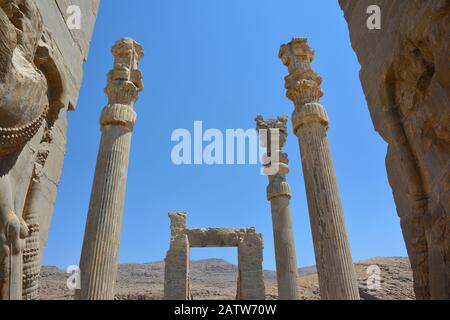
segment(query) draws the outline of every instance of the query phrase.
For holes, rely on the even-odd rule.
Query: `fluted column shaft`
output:
[[[359,291],[353,264],[336,177],[327,136],[328,118],[325,108],[318,102],[323,95],[320,85],[322,80],[311,68],[310,64],[314,57],[314,52],[309,48],[306,39],[295,39],[290,43],[281,47],[280,57],[289,70],[289,74],[286,79],[287,96],[295,103],[295,110],[292,117],[294,131],[299,140],[303,171],[307,196],[319,281],[321,299],[338,299],[353,300],[359,299]]]
[[[288,160],[287,154],[281,151],[285,144],[287,136],[287,126],[288,116],[283,116],[265,121],[261,116],[256,117],[257,127],[261,137],[260,141],[262,146],[268,149],[265,159],[265,164],[264,173],[268,175],[269,181],[267,188],[267,198],[271,205],[272,218],[278,289],[278,298],[281,300],[296,300],[300,299],[298,287],[298,276],[296,250],[291,214],[290,202],[291,196],[291,189],[286,180],[286,175],[289,171]]]
[[[137,97],[137,93],[143,89],[137,63],[143,54],[142,49],[137,43],[130,39],[124,39],[117,42],[113,49],[113,54],[115,58],[115,68],[109,73],[108,85],[105,90],[109,98],[109,104],[103,109],[100,120],[102,132],[91,196],[80,264],[80,288],[75,298],[85,300],[114,300],[114,287],[117,275],[118,259],[129,159],[132,130],[136,121],[136,114],[133,108]]]
[[[297,133],[298,135],[301,153],[303,172],[307,196],[318,271],[321,295],[322,299],[360,299],[350,249],[336,177],[327,136],[327,129],[322,122],[309,122],[300,127]],[[326,113],[322,106],[315,104],[313,108],[322,109],[319,113]],[[311,107],[311,104],[303,107],[306,108]]]
[[[271,181],[268,187],[268,196],[271,206],[275,252],[278,289],[278,295],[280,300],[296,300],[300,299],[298,287],[298,275],[295,242],[293,229],[290,204],[291,193],[289,184],[285,181],[276,181],[275,178],[269,178]]]
[[[95,299],[102,300],[109,300],[114,298],[114,286],[117,270],[117,264],[123,212],[131,139],[131,132],[128,128],[120,126],[108,126],[103,128],[102,135],[93,185],[83,248],[83,253],[80,267],[81,273],[81,298],[89,300]]]

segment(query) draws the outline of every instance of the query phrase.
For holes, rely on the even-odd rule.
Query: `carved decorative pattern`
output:
[[[30,140],[33,138],[40,128],[45,120],[48,112],[48,105],[44,109],[44,110],[40,116],[34,120],[27,124],[23,126],[14,128],[4,128],[0,127],[0,156],[6,155],[18,150],[26,144]]]
[[[133,128],[136,122],[137,118],[137,114],[130,106],[118,104],[113,105],[105,107],[102,112],[100,122],[102,127],[109,125],[120,125],[128,127],[131,129]]]

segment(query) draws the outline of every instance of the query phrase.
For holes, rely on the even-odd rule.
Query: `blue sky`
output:
[[[84,80],[76,111],[69,114],[68,148],[48,243],[44,253],[44,263],[64,268],[79,261],[100,135],[98,116],[108,100],[103,92],[106,82],[106,75],[113,62],[110,50],[115,41],[125,36],[132,37],[145,47],[145,56],[140,66],[144,75],[145,89],[136,105],[138,120],[133,137],[119,262],[147,262],[163,260],[169,244],[169,221],[167,213],[172,210],[187,211],[189,227],[235,227],[254,226],[265,238],[264,268],[275,269],[270,207],[266,199],[267,177],[259,175],[260,165],[206,166],[174,166],[170,157],[174,143],[170,140],[173,129],[184,128],[193,131],[194,121],[201,120],[205,129],[255,128],[254,117],[259,114],[268,117],[292,114],[293,104],[285,97],[284,80],[287,71],[278,58],[279,47],[295,36],[307,37],[317,56],[312,66],[323,78],[324,97],[321,103],[327,108],[330,118],[329,135],[354,261],[377,256],[405,256],[406,252],[385,168],[386,144],[374,130],[358,76],[360,67],[350,44],[347,26],[337,2],[328,0],[314,1],[222,0],[212,1],[154,0],[102,1],[88,60],[84,68]],[[289,155],[291,172],[287,177],[294,193],[291,203],[299,267],[315,263],[298,143],[289,122],[289,136],[285,150]],[[221,258],[237,263],[237,249],[218,249],[192,250],[192,259]]]

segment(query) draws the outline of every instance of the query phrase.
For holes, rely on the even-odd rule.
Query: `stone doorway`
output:
[[[212,228],[190,229],[186,228],[186,214],[183,212],[172,212],[168,214],[171,221],[171,234],[170,247],[165,259],[165,273],[164,298],[168,300],[189,300],[193,299],[191,287],[190,264],[190,248],[223,247],[237,247],[238,251],[238,270],[236,299],[241,300],[265,300],[265,289],[263,277],[263,269],[262,265],[263,257],[263,239],[262,234],[257,234],[255,228]]]

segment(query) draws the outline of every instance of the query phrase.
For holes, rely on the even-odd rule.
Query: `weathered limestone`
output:
[[[263,147],[267,148],[268,152],[265,156],[265,159],[269,160],[264,169],[265,173],[269,176],[269,184],[267,188],[267,198],[271,203],[272,218],[275,247],[276,266],[278,287],[278,296],[280,300],[296,300],[300,299],[298,288],[298,284],[297,261],[290,205],[291,193],[291,189],[286,180],[286,175],[289,171],[287,154],[280,151],[285,145],[287,134],[287,123],[288,117],[285,116],[265,121],[261,116],[256,117],[257,128],[261,137],[260,141]]]
[[[186,232],[188,234],[190,246],[198,248],[207,247],[236,247],[240,244],[240,239],[245,232],[247,232],[247,228],[202,228],[200,229],[187,229]]]
[[[190,252],[190,246],[188,236],[186,233],[186,215],[182,212],[172,212],[168,214],[171,221],[171,231],[170,248],[165,259],[165,266],[164,299],[169,300],[192,300],[189,271],[189,264],[190,260],[189,256]]]
[[[263,239],[262,234],[257,234],[254,228],[248,228],[240,239],[238,247],[238,274],[237,293],[236,300],[265,300],[265,288],[262,262],[263,264]]]
[[[141,73],[138,69],[138,64],[143,55],[143,48],[132,39],[126,38],[117,42],[112,49],[112,53],[115,58],[114,67],[108,76],[108,84],[105,91],[109,99],[108,105],[103,109],[100,120],[102,133],[89,209],[80,264],[81,287],[77,295],[78,299],[89,300],[112,300],[114,296],[114,286],[116,278],[121,229],[132,131],[136,121],[136,114],[134,110],[134,104],[138,97],[138,93],[143,90],[142,77]]]
[[[450,68],[449,59],[450,13],[448,0],[427,1],[349,0],[339,0],[348,23],[352,45],[361,66],[360,77],[375,129],[389,145],[386,158],[387,173],[394,197],[414,277],[414,288],[417,299],[450,299],[450,137]],[[365,26],[368,16],[366,10],[369,5],[379,5],[381,18],[381,30],[369,30]]]
[[[39,296],[40,257],[39,236],[39,214],[36,210],[35,202],[39,201],[38,195],[42,192],[38,189],[41,187],[38,180],[33,179],[30,188],[39,190],[33,190],[25,205],[24,214],[25,223],[27,224],[29,232],[28,236],[25,241],[25,247],[23,253],[23,293],[22,291],[23,300],[37,300]],[[39,178],[39,175],[35,173],[35,178]]]
[[[89,17],[90,22],[76,38],[71,38],[63,14],[67,5],[61,1],[45,1],[29,0],[0,1],[0,299],[35,299],[38,295],[38,277],[40,269],[40,253],[45,245],[50,224],[65,151],[67,111],[75,106],[82,77],[82,64],[86,58],[98,6],[98,0],[78,4]],[[63,43],[67,44],[68,50],[63,50]],[[71,76],[73,71],[77,71],[77,77]],[[66,31],[70,37],[61,36]],[[77,45],[84,42],[83,49]]]
[[[352,260],[333,163],[327,138],[328,118],[325,108],[318,102],[323,95],[320,85],[322,80],[311,68],[310,64],[314,57],[314,53],[308,45],[306,39],[294,38],[291,42],[281,47],[279,56],[288,68],[289,74],[285,79],[288,98],[294,102],[295,110],[292,116],[294,131],[299,140],[306,189],[319,279],[320,289],[322,299],[359,299],[358,286]]]
[[[237,247],[239,264],[238,269],[239,274],[238,279],[237,299],[248,300],[265,300],[265,289],[264,285],[262,264],[263,260],[263,239],[261,234],[257,234],[254,228],[228,228],[188,229],[186,226],[186,214],[183,212],[170,212],[169,217],[171,221],[171,235],[170,246],[165,259],[164,299],[169,300],[191,300],[192,298],[189,271],[189,254],[190,248],[197,247]]]

